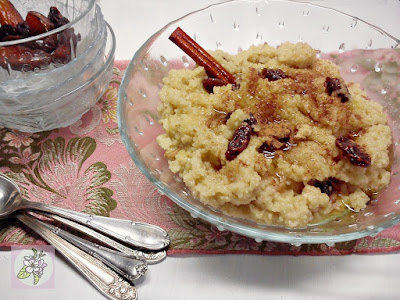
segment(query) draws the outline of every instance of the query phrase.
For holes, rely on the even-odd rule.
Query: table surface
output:
[[[137,284],[139,299],[145,300],[152,299],[214,299],[223,300],[267,298],[274,299],[400,299],[400,253],[375,255],[319,256],[298,256],[217,255],[169,257],[160,264],[150,266],[148,273]],[[169,22],[190,12],[221,1],[203,0],[149,0],[145,1],[129,0],[103,0],[99,2],[106,19],[115,31],[117,39],[116,59],[130,59],[138,48],[156,31]],[[1,299],[54,299],[63,300],[76,298],[85,299],[104,299],[60,254],[55,257],[55,289],[21,289],[11,288],[10,270],[11,266],[11,253],[8,248],[0,248],[0,281]],[[308,1],[326,6],[333,7],[377,25],[395,36],[400,38],[400,0],[373,0],[369,1],[353,0],[328,0],[326,1]]]

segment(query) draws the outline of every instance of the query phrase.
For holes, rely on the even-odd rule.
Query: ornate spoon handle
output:
[[[115,271],[119,274],[132,281],[137,279],[141,277],[147,270],[147,264],[145,260],[138,260],[138,259],[126,256],[121,253],[107,248],[83,239],[61,229],[55,226],[48,224],[38,220],[40,224],[50,230],[57,235],[62,238],[99,260]]]
[[[22,222],[36,232],[52,245],[65,257],[105,296],[109,299],[114,300],[126,299],[127,300],[137,300],[137,292],[135,287],[123,279],[97,259],[87,254],[61,238],[44,226],[42,226],[41,222],[31,216],[19,214],[16,217]]]
[[[142,260],[144,259],[149,264],[154,264],[159,262],[166,258],[166,251],[162,250],[155,252],[145,252],[127,247],[116,241],[100,233],[80,224],[53,214],[41,212],[40,214],[53,219],[79,231],[102,242],[107,245],[131,257]]]
[[[39,210],[55,214],[88,226],[96,230],[134,246],[151,250],[161,250],[168,246],[170,242],[166,231],[159,227],[151,224],[111,218],[87,214],[44,204],[39,202],[32,202],[23,200],[21,204],[22,208],[30,210]]]

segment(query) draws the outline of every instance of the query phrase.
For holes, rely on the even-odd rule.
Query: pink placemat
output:
[[[152,223],[162,227],[168,231],[172,242],[167,254],[215,254],[238,253],[280,255],[284,254],[295,255],[339,255],[355,253],[380,253],[400,250],[400,225],[389,228],[375,237],[370,237],[348,242],[338,243],[330,247],[324,244],[294,246],[289,244],[269,242],[258,243],[251,239],[226,231],[221,232],[215,227],[198,219],[194,219],[185,211],[159,192],[141,173],[132,161],[120,138],[117,123],[117,94],[123,73],[127,65],[127,61],[117,61],[114,70],[113,79],[105,93],[95,106],[76,123],[66,128],[40,133],[31,134],[0,128],[0,171],[13,178],[19,185],[28,199],[84,212]],[[42,239],[13,219],[0,220],[0,246],[20,244],[45,244]]]

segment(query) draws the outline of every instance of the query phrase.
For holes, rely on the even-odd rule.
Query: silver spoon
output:
[[[145,260],[131,257],[122,253],[99,245],[74,235],[55,226],[39,220],[40,225],[50,230],[58,236],[69,242],[75,246],[101,261],[120,275],[132,281],[137,279],[144,275],[147,270],[147,264]],[[28,215],[34,218],[31,214]]]
[[[22,198],[20,190],[17,184],[5,175],[0,173],[0,219],[5,218],[11,213],[21,209],[43,211],[61,216],[85,225],[131,245],[150,250],[160,250],[166,248],[170,242],[167,232],[161,228],[151,224],[140,222],[136,222],[93,215],[61,208],[37,202],[29,201]]]
[[[22,222],[41,236],[52,245],[79,271],[107,298],[113,300],[127,299],[132,300],[137,300],[137,291],[135,286],[126,281],[102,262],[79,249],[55,234],[54,232],[42,225],[40,221],[31,216],[19,214],[16,217]]]
[[[75,229],[95,239],[124,254],[127,256],[141,260],[145,260],[149,264],[154,264],[159,262],[166,258],[166,251],[162,250],[151,252],[145,252],[127,247],[108,237],[85,226],[70,220],[61,217],[56,215],[50,214],[44,212],[40,212],[40,214],[59,222],[65,224],[70,227]]]

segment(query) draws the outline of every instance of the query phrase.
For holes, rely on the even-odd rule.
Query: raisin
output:
[[[290,136],[285,136],[287,137],[278,138],[278,141],[282,143],[286,144],[290,143]]]
[[[275,81],[280,79],[284,79],[289,77],[280,69],[270,69],[264,68],[261,72],[260,77],[264,79],[268,79],[268,81]]]
[[[207,78],[203,80],[203,86],[206,91],[210,94],[213,93],[213,88],[216,86],[224,86],[227,84],[226,81],[223,80],[218,78]]]
[[[269,143],[265,142],[259,147],[257,151],[262,154],[267,158],[271,158],[275,157],[275,151],[278,150],[286,151],[290,150],[293,146],[294,145],[290,143],[290,137],[280,138],[275,140],[275,143],[274,140],[270,142]],[[279,147],[274,145],[278,145],[276,144],[280,145]]]
[[[251,126],[256,125],[257,123],[257,121],[254,116],[253,113],[250,113],[250,115],[249,119],[244,120],[244,122],[245,122]]]
[[[338,148],[342,150],[344,156],[348,159],[349,159],[350,163],[356,166],[365,167],[369,167],[371,164],[371,158],[368,154],[364,152],[362,148],[352,140],[350,138],[344,137],[340,137],[336,139],[336,145]]]
[[[342,93],[339,93],[338,96],[341,100],[342,103],[344,103],[348,101],[349,101],[349,100],[348,96]]]
[[[234,133],[233,138],[229,141],[228,145],[228,149],[225,154],[226,160],[230,161],[234,159],[242,152],[246,149],[249,143],[251,137],[252,129],[250,125],[241,125]]]
[[[231,89],[233,91],[240,89],[240,84],[236,83],[234,84],[232,84]]]
[[[327,77],[324,84],[327,92],[330,97],[333,93],[333,95],[339,97],[342,103],[348,102],[351,96],[347,89],[346,85],[341,83],[340,79],[336,78]]]
[[[334,185],[334,179],[330,177],[330,178],[327,179],[323,181],[314,180],[310,181],[310,183],[309,184],[320,189],[322,193],[324,193],[330,196],[335,192]]]
[[[275,148],[267,144],[268,143],[263,143],[257,150],[259,153],[264,154],[265,157],[267,158],[271,158],[275,157]]]
[[[341,84],[339,79],[337,78],[335,78],[327,77],[324,84],[326,89],[326,92],[331,96],[333,92],[341,89]]]

